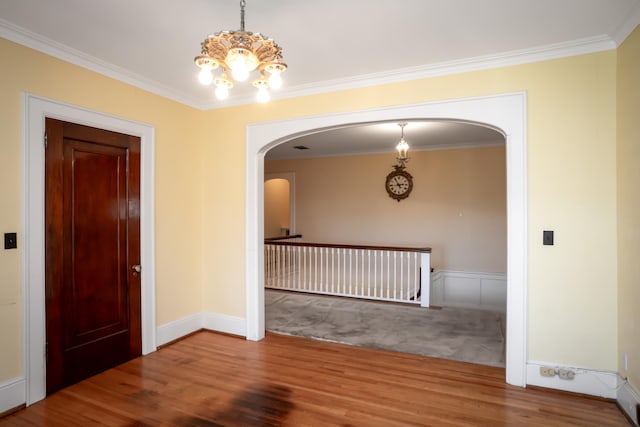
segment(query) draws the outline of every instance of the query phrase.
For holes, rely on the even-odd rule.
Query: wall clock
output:
[[[385,187],[387,192],[390,197],[398,201],[405,199],[409,196],[413,188],[413,177],[401,166],[394,166],[395,170],[388,174],[386,178]]]

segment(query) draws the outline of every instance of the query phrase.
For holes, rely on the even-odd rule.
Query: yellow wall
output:
[[[0,192],[0,233],[16,231],[21,239],[22,215],[22,94],[25,92],[152,125],[156,128],[155,186],[157,295],[157,319],[159,324],[180,318],[201,310],[202,264],[201,226],[202,216],[201,146],[203,139],[196,131],[204,113],[52,58],[0,38],[0,55],[2,59],[2,78],[0,82]],[[17,250],[0,250],[0,382],[22,375],[22,310],[20,268],[22,247]]]
[[[529,359],[615,371],[618,366],[617,345],[616,130],[616,51],[612,51],[523,65],[278,101],[265,105],[254,105],[199,112],[0,39],[3,70],[0,86],[0,154],[4,164],[0,171],[1,206],[0,227],[5,231],[20,230],[22,181],[21,134],[21,95],[23,91],[152,124],[156,127],[156,245],[158,325],[201,311],[245,317],[245,131],[247,123],[516,91],[528,91],[528,195]],[[0,251],[1,300],[16,303],[0,306],[0,383],[21,374],[20,270],[17,251]],[[556,245],[551,247],[541,245],[542,229],[556,230]],[[216,132],[196,133],[203,121]],[[232,186],[214,185],[220,181],[236,183]]]
[[[409,198],[398,202],[390,198],[384,187],[385,179],[395,161],[394,145],[390,145],[389,154],[265,161],[265,172],[294,172],[296,177],[295,195],[296,229],[306,242],[357,244],[432,248],[432,266],[437,270],[506,273],[506,170],[504,146],[482,148],[412,152],[407,171],[413,176],[414,186]]]
[[[619,291],[618,300],[619,308],[619,339],[620,359],[626,352],[628,359],[628,370],[621,363],[619,371],[623,377],[628,377],[630,385],[640,393],[640,310],[638,306],[640,298],[640,165],[640,28],[639,26],[618,50],[618,149],[617,153],[618,165],[617,173],[618,185],[618,269]]]
[[[616,203],[616,150],[615,87],[616,51],[599,53],[530,64],[279,101],[266,105],[253,105],[210,112],[224,124],[215,137],[225,145],[206,144],[203,156],[213,162],[218,158],[231,159],[220,169],[205,170],[205,181],[214,182],[221,173],[238,184],[238,188],[217,189],[204,196],[205,217],[220,216],[220,221],[205,223],[205,260],[217,260],[204,268],[205,310],[244,317],[244,239],[236,244],[228,245],[244,227],[244,193],[245,125],[250,123],[379,107],[518,91],[528,91],[528,193],[529,359],[592,368],[613,370],[617,369]],[[556,246],[542,246],[543,229],[555,229]]]

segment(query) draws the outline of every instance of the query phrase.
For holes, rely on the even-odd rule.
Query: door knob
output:
[[[141,265],[134,265],[130,268],[136,273],[140,273],[141,271]]]

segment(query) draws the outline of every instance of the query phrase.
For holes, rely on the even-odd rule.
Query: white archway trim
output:
[[[142,350],[145,355],[156,350],[154,225],[154,158],[155,132],[152,126],[112,116],[24,93],[23,100],[23,157],[24,161],[23,174],[23,231],[22,278],[23,299],[24,363],[26,386],[26,404],[30,405],[44,398],[46,394],[45,349],[45,273],[44,186],[45,150],[43,142],[45,127],[45,118],[48,117],[141,137],[141,261],[144,271],[141,277],[142,317]]]
[[[258,340],[264,338],[265,328],[264,314],[263,195],[264,154],[270,148],[295,136],[323,129],[355,123],[412,119],[456,119],[475,122],[497,128],[503,132],[506,138],[508,258],[507,263],[508,274],[506,360],[506,381],[511,385],[526,386],[527,331],[527,185],[526,132],[526,93],[519,92],[491,96],[408,105],[307,117],[247,125],[246,154],[247,187],[246,200],[246,305],[247,339]]]

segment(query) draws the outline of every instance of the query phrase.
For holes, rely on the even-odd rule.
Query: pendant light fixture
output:
[[[401,138],[396,147],[398,154],[396,158],[398,161],[398,165],[402,168],[404,168],[409,160],[408,153],[409,148],[410,148],[408,144],[404,138],[404,127],[408,124],[405,122],[401,122],[397,124],[401,127]]]
[[[215,94],[218,99],[223,100],[229,96],[229,90],[234,87],[234,83],[246,81],[254,70],[259,70],[260,76],[252,82],[257,89],[257,101],[266,103],[271,98],[267,89],[279,89],[282,85],[281,73],[287,69],[287,65],[283,61],[281,49],[275,41],[259,33],[245,31],[245,12],[246,0],[240,1],[241,15],[240,30],[234,31],[221,31],[207,37],[201,44],[201,54],[194,59],[195,64],[200,68],[199,81],[205,85],[216,84]],[[223,70],[219,75],[213,75],[216,69]]]

